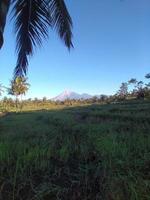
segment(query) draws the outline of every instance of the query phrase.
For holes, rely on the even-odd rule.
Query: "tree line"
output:
[[[145,83],[142,81],[137,80],[136,78],[132,78],[126,82],[123,82],[120,87],[120,88],[117,93],[116,95],[118,98],[119,99],[123,99],[121,100],[135,98],[139,99],[150,98],[150,73],[149,73],[145,75],[145,77],[147,81]]]
[[[17,77],[14,79],[10,81],[10,86],[6,87],[1,84],[0,85],[0,95],[2,95],[4,91],[5,90],[6,90],[8,95],[12,95],[16,98],[12,98],[4,96],[0,102],[1,111],[8,111],[13,109],[14,110],[19,111],[23,109],[23,108],[34,109],[46,109],[57,106],[76,106],[84,104],[105,103],[115,103],[126,100],[135,99],[150,99],[150,73],[149,73],[144,76],[145,77],[147,81],[145,83],[134,78],[132,78],[126,82],[121,83],[121,85],[118,91],[113,95],[105,95],[93,96],[92,98],[88,99],[67,99],[63,101],[55,101],[51,99],[46,99],[48,98],[44,97],[41,99],[36,98],[32,99],[31,98],[24,100],[22,99],[23,95],[25,95],[31,85],[28,83],[28,79],[24,77]]]

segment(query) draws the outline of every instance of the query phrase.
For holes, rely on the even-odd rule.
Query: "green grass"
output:
[[[21,113],[9,113],[0,117],[0,199],[5,200],[100,200],[150,200],[150,102],[146,101],[129,101],[120,104],[98,105],[94,105],[54,109],[42,111],[25,111]]]

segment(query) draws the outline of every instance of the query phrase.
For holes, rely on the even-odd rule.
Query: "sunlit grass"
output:
[[[31,199],[41,199],[45,200],[49,199],[80,200],[97,200],[102,199],[111,200],[148,200],[150,195],[150,136],[149,132],[150,128],[150,102],[125,103],[114,105],[92,105],[90,106],[53,109],[42,111],[29,111],[18,113],[10,113],[1,117],[0,122],[0,192],[2,199],[26,200]]]

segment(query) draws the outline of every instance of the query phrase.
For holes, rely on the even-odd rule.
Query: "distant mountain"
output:
[[[81,99],[88,99],[93,97],[94,96],[85,93],[81,94],[79,94],[75,92],[66,90],[66,91],[63,92],[57,96],[53,98],[52,99],[52,100],[57,101],[57,100],[62,101],[66,100],[67,99],[71,100],[74,99],[78,100]]]

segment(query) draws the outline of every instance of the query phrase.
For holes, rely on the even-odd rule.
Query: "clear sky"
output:
[[[101,94],[112,94],[117,91],[121,83],[135,77],[140,80],[143,80],[144,75],[150,71],[150,0],[65,0],[73,20],[74,25],[73,32],[74,36],[73,41],[75,48],[68,52],[68,51],[55,33],[50,31],[50,35],[49,39],[43,43],[43,47],[35,52],[34,57],[31,58],[28,73],[29,82],[31,86],[29,91],[27,97],[41,97],[45,96],[49,98],[58,94],[67,89],[80,93]],[[15,39],[13,31],[12,24],[8,22],[5,31],[5,43],[0,53],[0,82],[8,87],[9,81],[12,77],[13,70],[16,62],[15,47]]]

